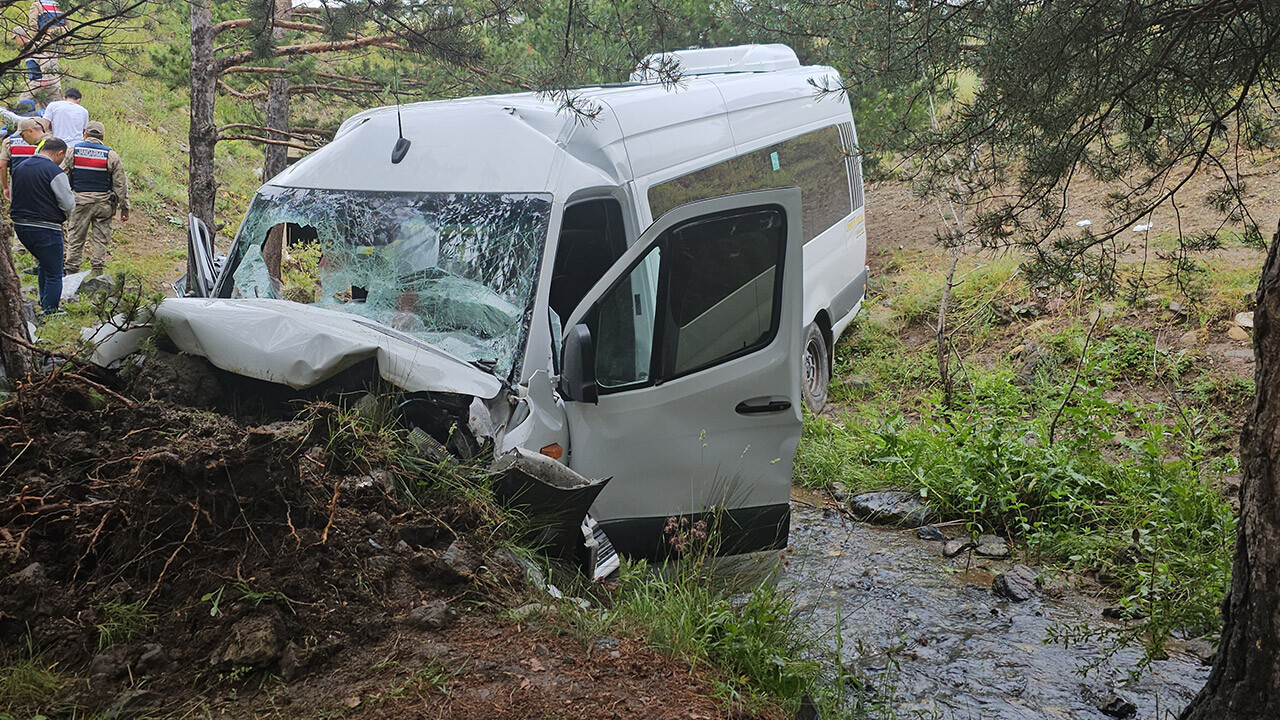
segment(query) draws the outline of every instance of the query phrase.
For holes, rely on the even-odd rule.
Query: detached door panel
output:
[[[587,477],[615,477],[591,509],[621,553],[644,557],[662,556],[667,550],[663,529],[668,517],[706,519],[719,530],[719,550],[726,554],[785,547],[788,526],[792,464],[801,429],[799,378],[802,272],[799,190],[789,189],[740,194],[685,205],[661,217],[585,298],[565,327],[586,323],[594,341],[599,403],[566,402],[571,444],[570,466]]]

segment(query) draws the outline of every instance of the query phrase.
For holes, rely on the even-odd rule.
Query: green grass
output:
[[[382,691],[372,694],[371,699],[378,705],[402,701],[411,696],[424,701],[429,694],[447,695],[450,681],[464,669],[464,665],[452,665],[437,661],[429,662],[417,668],[408,668],[396,661],[386,659],[374,665],[373,670],[393,669],[404,672],[403,676],[393,681]]]
[[[792,611],[790,598],[767,578],[744,579],[713,576],[707,565],[695,559],[656,570],[641,562],[624,564],[617,581],[617,589],[605,599],[605,608],[574,614],[571,620],[584,641],[600,636],[637,637],[667,655],[720,671],[716,683],[717,695],[728,704],[752,712],[777,703],[794,712],[803,695],[818,696],[825,690],[820,683],[822,665],[814,642],[806,634]]]
[[[1233,318],[1236,314],[1253,308],[1252,294],[1257,290],[1260,277],[1263,256],[1260,252],[1256,263],[1243,263],[1217,259],[1207,260],[1206,264],[1209,269],[1208,293],[1198,307],[1200,321],[1205,324],[1216,320]]]
[[[1026,292],[1022,285],[1009,281],[1018,268],[1019,259],[1010,255],[996,257],[972,258],[963,259],[958,265],[949,301],[951,309],[949,316],[951,324],[974,328],[984,327],[992,321],[994,312],[990,305],[991,299],[1016,291]],[[938,273],[938,267],[931,265],[921,265],[918,259],[895,258],[891,263],[897,271],[885,278],[892,316],[897,323],[905,327],[928,324],[935,325],[945,276]]]
[[[1235,518],[1222,490],[1222,474],[1239,471],[1233,455],[1239,426],[1232,418],[1253,393],[1250,381],[1217,373],[1202,350],[1165,347],[1152,330],[1130,326],[1123,312],[1097,325],[1076,388],[1064,405],[1090,326],[1087,318],[1060,320],[1020,333],[1039,342],[1034,370],[1008,352],[1019,340],[1007,331],[990,341],[1002,318],[982,317],[990,298],[1000,295],[1011,305],[1029,290],[1012,275],[1014,265],[1001,261],[957,274],[965,281],[954,290],[952,326],[961,328],[956,341],[971,357],[955,365],[955,407],[943,409],[933,342],[910,348],[899,338],[900,329],[933,320],[941,281],[937,268],[904,270],[888,280],[891,312],[888,322],[859,319],[840,341],[831,398],[844,408],[834,416],[807,416],[794,470],[797,484],[822,489],[837,481],[854,492],[897,487],[921,492],[944,519],[961,521],[972,531],[1009,535],[1045,565],[1102,573],[1124,604],[1147,617],[1126,630],[1156,653],[1173,630],[1211,631],[1219,624],[1218,609],[1229,575]],[[1132,545],[1139,549],[1136,564],[1121,551]],[[1062,411],[1050,440],[1050,428],[1060,407]]]
[[[156,614],[146,610],[145,601],[129,602],[117,600],[106,603],[102,609],[103,620],[97,625],[99,637],[98,645],[100,650],[115,644],[129,643],[145,635],[156,619]]]
[[[62,679],[37,656],[0,667],[0,720],[24,720],[34,717],[47,709],[63,685]]]

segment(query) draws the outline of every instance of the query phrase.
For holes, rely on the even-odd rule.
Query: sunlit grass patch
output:
[[[993,316],[991,306],[992,300],[1013,298],[1026,292],[1023,284],[1008,282],[1019,268],[1019,260],[1010,254],[996,257],[966,258],[958,264],[949,301],[951,308],[949,315],[951,324],[979,328],[990,322]],[[896,261],[899,271],[881,281],[890,304],[892,320],[906,327],[925,324],[936,325],[938,307],[945,281],[946,266],[943,260],[928,266],[910,266],[904,261]]]

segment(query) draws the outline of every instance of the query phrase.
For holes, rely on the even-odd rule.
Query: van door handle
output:
[[[753,405],[745,401],[741,402],[736,406],[735,411],[739,414],[746,415],[781,412],[790,409],[792,406],[789,401],[781,400],[775,400],[765,404]]]

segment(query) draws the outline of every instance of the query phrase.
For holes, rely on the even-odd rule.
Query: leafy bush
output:
[[[974,394],[950,414],[932,403],[923,403],[914,422],[896,414],[886,417],[848,417],[842,422],[822,417],[809,418],[796,466],[799,482],[816,487],[838,479],[855,491],[891,487],[921,490],[944,519],[964,519],[972,532],[995,532],[1021,539],[1031,551],[1078,569],[1094,569],[1117,588],[1132,614],[1149,618],[1141,627],[1155,650],[1175,628],[1216,628],[1218,608],[1229,574],[1235,518],[1229,504],[1190,460],[1172,451],[1178,434],[1144,417],[1144,408],[1109,401],[1104,395],[1105,384],[1081,386],[1064,412],[1055,442],[1050,443],[1048,429],[1054,412],[1036,412],[1039,402],[998,372],[974,372]],[[1125,433],[1136,420],[1139,436],[1130,438]]]

